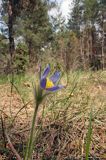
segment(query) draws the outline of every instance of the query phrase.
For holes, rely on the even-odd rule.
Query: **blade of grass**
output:
[[[89,120],[89,124],[88,129],[86,141],[86,158],[84,159],[89,160],[89,155],[91,142],[92,136],[92,108],[91,110]]]

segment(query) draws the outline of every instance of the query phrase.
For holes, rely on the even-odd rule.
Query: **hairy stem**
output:
[[[37,103],[36,105],[33,117],[32,121],[32,125],[31,129],[30,136],[28,143],[26,152],[25,156],[25,160],[31,160],[31,157],[33,150],[34,136],[34,128],[37,115],[38,110],[38,106],[39,106]]]

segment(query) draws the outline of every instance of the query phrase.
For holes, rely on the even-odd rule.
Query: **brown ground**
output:
[[[51,96],[48,100],[48,102],[43,103],[42,107],[48,106],[48,112],[42,116],[42,108],[40,111],[38,116],[37,125],[38,135],[35,145],[34,159],[39,160],[63,160],[80,159],[85,156],[85,142],[89,121],[89,106],[92,106],[94,111],[93,116],[93,121],[92,123],[93,127],[92,142],[91,146],[90,155],[93,159],[97,159],[106,160],[106,105],[105,101],[106,95],[106,82],[99,82],[93,79],[93,83],[89,86],[89,84],[85,85],[77,91],[71,95],[71,97],[66,101],[58,103],[58,99],[61,99],[68,96],[70,92],[69,88],[63,93],[60,92],[56,98],[57,103],[54,107],[49,102],[51,98],[51,103],[55,97]],[[13,91],[11,95],[11,89],[10,84],[2,84],[0,87],[0,109],[4,124],[12,143],[17,150],[22,156],[22,148],[25,144],[30,128],[30,122],[32,118],[33,112],[33,103],[31,94],[24,104],[21,98],[14,87]],[[0,135],[1,139],[0,144],[0,154],[1,152],[0,160],[3,160],[3,156],[5,160],[13,160],[13,155],[11,151],[8,153],[3,148],[4,143],[3,141],[2,126],[0,126]],[[31,87],[23,83],[23,87],[27,88]],[[90,102],[87,101],[87,96],[90,95]],[[21,108],[23,108],[17,116],[16,115]],[[83,78],[83,81],[86,81],[86,78]],[[63,107],[66,106],[67,110]],[[80,109],[79,106],[83,106]],[[55,106],[56,108],[53,110]],[[8,151],[8,143],[7,146]]]

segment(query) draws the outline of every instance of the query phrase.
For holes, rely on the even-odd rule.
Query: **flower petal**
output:
[[[41,78],[40,84],[41,88],[45,89],[46,85],[46,78],[42,79]]]
[[[50,71],[50,65],[48,64],[43,73],[41,77],[41,78],[45,79],[43,78],[46,78]]]
[[[59,85],[57,86],[56,86],[49,88],[45,89],[48,91],[56,91],[63,88],[65,86]]]
[[[57,71],[50,77],[50,79],[54,84],[59,80],[60,76],[61,73]]]

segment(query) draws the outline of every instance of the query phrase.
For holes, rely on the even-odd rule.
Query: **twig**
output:
[[[1,116],[1,121],[2,131],[2,135],[4,143],[4,148],[6,148],[6,142],[5,133],[5,129],[3,119],[2,114]]]
[[[0,109],[1,115],[3,113],[5,116],[10,118],[4,111]]]
[[[25,104],[25,105],[21,107],[14,117],[12,121],[12,125],[15,120],[18,114],[25,108],[26,108],[26,106],[32,101],[29,101],[29,102]],[[10,124],[10,126],[11,126],[11,125]]]
[[[11,85],[15,88],[20,97],[22,101],[23,105],[25,105],[24,99],[22,97],[18,89],[14,83],[15,82],[11,81]],[[25,107],[25,111],[28,118],[28,114],[26,109]]]
[[[5,131],[5,135],[7,139],[9,148],[10,148],[14,155],[16,156],[17,160],[22,160],[20,156],[17,152],[12,143],[7,133]]]

